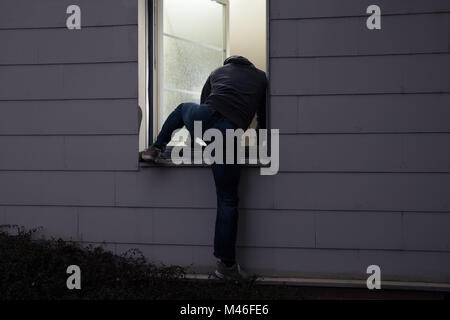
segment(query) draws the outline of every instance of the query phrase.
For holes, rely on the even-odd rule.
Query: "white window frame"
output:
[[[149,122],[148,124],[149,105],[149,50],[148,25],[149,27],[148,12],[149,0],[139,0],[138,3],[138,74],[138,104],[142,112],[142,117],[140,125],[139,140],[139,149],[141,150],[147,148],[149,144]]]
[[[162,81],[159,80],[160,69],[162,65],[160,57],[162,55],[161,38],[163,26],[162,21],[163,11],[162,0],[139,0],[138,14],[139,46],[139,104],[142,110],[143,115],[142,119],[140,136],[140,149],[144,149],[154,142],[158,133],[160,101],[159,95],[161,91]],[[225,5],[225,17],[226,55],[230,56],[230,13],[229,0],[211,0]],[[266,73],[269,77],[270,69],[269,57],[270,39],[270,2],[273,0],[266,0]],[[271,110],[270,101],[267,97],[266,106],[266,115],[268,128],[270,128],[270,116]],[[153,16],[149,17],[150,6],[153,6],[151,12]],[[149,37],[149,32],[152,32],[151,40]]]

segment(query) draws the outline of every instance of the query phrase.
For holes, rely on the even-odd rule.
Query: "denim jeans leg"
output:
[[[154,146],[164,151],[166,147],[169,142],[171,141],[172,135],[175,130],[180,129],[185,125],[184,118],[186,118],[186,114],[188,114],[191,112],[192,104],[187,103],[183,103],[178,106],[168,117],[164,123],[155,143],[154,142]]]
[[[236,256],[235,251],[239,215],[238,210],[239,197],[238,196],[238,188],[240,177],[240,168],[238,165],[230,164],[213,164],[212,168],[216,186],[217,202],[217,212],[215,228],[214,245],[214,254],[217,258],[230,261],[234,261]]]
[[[171,139],[174,131],[183,127],[185,125],[192,137],[194,129],[194,121],[201,121],[203,125],[203,130],[207,129],[211,126],[212,118],[214,111],[213,109],[205,105],[199,105],[195,103],[183,103],[178,106],[169,116],[164,123],[155,143],[154,146],[164,150]]]
[[[238,222],[238,204],[239,200],[238,195],[238,189],[240,177],[240,166],[236,164],[213,164],[212,169],[216,187],[217,201],[217,214],[215,227],[214,246],[214,254],[217,258],[231,261],[235,259],[235,250]],[[167,144],[171,139],[172,133],[176,130],[186,126],[192,137],[194,126],[194,121],[201,121],[203,131],[212,128],[220,130],[225,137],[226,129],[235,129],[233,125],[222,117],[217,115],[209,106],[192,103],[185,103],[180,105],[173,111],[165,122],[161,131],[154,145],[164,150]]]

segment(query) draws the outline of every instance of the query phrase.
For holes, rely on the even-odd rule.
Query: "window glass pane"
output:
[[[224,56],[224,52],[218,51],[180,40],[175,39],[168,37],[164,37],[164,88],[174,88],[198,92],[199,96],[207,78],[211,72],[223,63]]]
[[[225,18],[225,5],[209,0],[163,0],[163,6],[162,59],[161,72],[160,76],[161,86],[159,112],[159,130],[168,116],[180,103],[187,102],[200,103],[201,91],[206,80],[212,71],[222,65],[226,54],[226,46],[225,37],[226,31]]]
[[[224,6],[212,0],[164,0],[164,33],[170,34],[179,37],[221,48],[225,48],[224,38],[225,40],[224,17]]]
[[[159,117],[161,125],[169,115],[179,104],[187,102],[192,102],[199,103],[199,97],[195,95],[190,94],[181,92],[177,92],[165,89],[163,92],[163,99],[164,103],[163,108],[160,108]]]

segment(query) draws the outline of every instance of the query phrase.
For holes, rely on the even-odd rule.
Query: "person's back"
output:
[[[265,128],[265,112],[267,79],[265,73],[257,68],[246,58],[239,56],[233,56],[225,60],[224,65],[212,72],[203,89],[201,97],[201,103],[210,106],[239,128],[247,129],[251,123],[256,113],[258,118],[258,128]]]

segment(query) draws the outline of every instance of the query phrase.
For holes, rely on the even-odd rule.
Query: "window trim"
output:
[[[146,82],[145,86],[146,94],[146,99],[143,118],[144,132],[144,147],[147,148],[150,144],[154,142],[157,134],[159,114],[159,95],[163,81],[155,81],[155,77],[158,77],[161,72],[161,64],[158,57],[162,55],[162,46],[158,46],[158,43],[162,43],[162,39],[157,39],[161,37],[162,19],[157,19],[163,15],[162,11],[163,7],[161,4],[163,0],[144,0],[146,9],[145,12],[146,16],[145,23],[146,55],[145,53],[146,69]],[[266,76],[270,79],[270,9],[271,0],[266,0]],[[213,0],[219,3],[226,4],[225,16],[226,26],[226,55],[229,56],[230,52],[230,13],[229,0]],[[266,96],[266,128],[271,129],[270,81],[269,80]],[[158,54],[155,54],[155,48],[158,48]],[[268,142],[270,147],[270,138]]]

